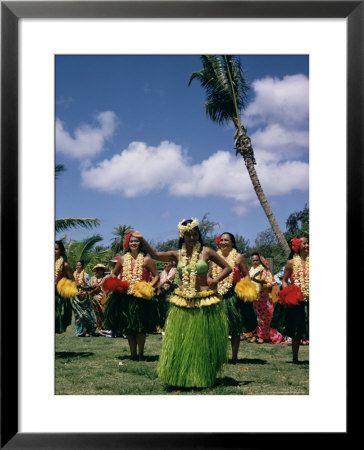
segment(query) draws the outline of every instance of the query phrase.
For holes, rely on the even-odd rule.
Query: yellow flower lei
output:
[[[294,284],[300,288],[304,296],[304,300],[307,301],[309,297],[309,257],[306,258],[306,262],[305,273],[304,273],[302,261],[300,255],[295,254],[293,258],[293,276]]]
[[[217,292],[222,295],[229,291],[233,284],[234,269],[236,260],[237,250],[233,248],[229,253],[226,259],[227,262],[233,270],[228,276],[218,283]],[[213,279],[215,279],[223,269],[219,266],[213,263],[212,270]],[[222,251],[219,249],[216,253],[222,257],[223,257]]]
[[[85,276],[85,271],[83,270],[79,273],[78,274],[77,269],[74,273],[74,277],[76,281],[76,284],[82,284],[83,281],[85,281],[84,274]]]
[[[64,260],[62,256],[61,256],[56,260],[55,265],[55,279],[56,281],[59,273],[62,269],[62,267]]]
[[[129,287],[127,293],[129,294],[133,294],[134,284],[138,282],[142,279],[143,268],[144,256],[142,252],[139,252],[136,260],[136,264],[132,268],[132,257],[130,251],[124,255],[123,260],[123,268],[122,281],[129,281]]]
[[[186,245],[182,244],[180,255],[180,259],[183,265],[182,272],[182,289],[186,298],[192,298],[196,296],[196,291],[195,287],[196,281],[196,265],[198,258],[198,253],[201,245],[198,241],[193,248],[192,254],[189,266],[190,272],[188,270],[187,252]]]

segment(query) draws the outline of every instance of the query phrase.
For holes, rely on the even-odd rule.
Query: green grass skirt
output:
[[[55,332],[59,334],[64,333],[69,325],[71,324],[72,320],[72,307],[70,299],[62,297],[56,291],[55,294]]]
[[[253,302],[245,302],[237,297],[236,296],[233,288],[223,295],[223,303],[225,310],[228,323],[229,333],[231,336],[235,336],[239,334],[253,331],[256,327],[258,323],[256,314]]]
[[[159,324],[160,328],[164,328],[170,304],[168,301],[169,294],[170,296],[172,291],[170,292],[166,292],[164,291],[158,295],[157,296],[158,302]]]
[[[222,302],[214,305],[198,308],[182,308],[172,304],[169,308],[158,366],[158,375],[166,385],[183,387],[211,387],[215,382],[217,374],[227,359],[228,329],[225,311]]]
[[[152,333],[156,331],[156,328],[160,321],[159,316],[159,310],[157,297],[153,297],[149,300],[144,299],[123,293],[113,292],[107,302],[104,311],[104,328],[127,335],[135,335],[141,333]]]
[[[302,301],[296,306],[285,307],[279,303],[276,303],[274,310],[273,317],[270,326],[277,329],[282,335],[305,340],[309,340],[309,302],[304,302]]]

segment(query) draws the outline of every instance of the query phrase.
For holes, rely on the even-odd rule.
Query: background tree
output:
[[[103,237],[99,234],[95,234],[78,241],[72,240],[65,245],[66,253],[70,264],[73,270],[75,270],[76,262],[79,260],[84,260],[84,267],[87,273],[91,275],[94,273],[92,269],[97,263],[102,263],[106,266],[108,265],[109,261],[112,257],[111,249],[108,249],[102,246],[96,246],[97,243],[103,240]]]
[[[308,237],[309,235],[309,209],[305,203],[304,210],[295,212],[290,214],[286,222],[287,236],[289,241],[294,235],[302,235]]]
[[[273,274],[279,271],[285,264],[287,260],[286,256],[283,252],[273,231],[270,227],[264,231],[260,232],[255,240],[255,245],[249,248],[247,253],[247,257],[249,266],[251,266],[250,256],[255,252],[262,254],[267,260],[272,259],[272,268]]]
[[[237,234],[234,235],[236,242],[237,251],[242,254],[245,255],[249,248],[249,244],[250,244],[249,240],[245,239],[244,237]]]
[[[287,242],[277,222],[272,210],[260,184],[258,176],[254,166],[256,163],[254,155],[254,151],[250,139],[247,135],[247,130],[242,126],[240,116],[242,110],[246,108],[248,101],[248,96],[249,86],[238,57],[227,55],[202,55],[201,59],[203,67],[199,72],[193,72],[190,77],[188,85],[195,79],[199,81],[201,85],[206,91],[206,100],[205,107],[207,115],[211,120],[221,125],[228,123],[232,121],[236,129],[234,137],[235,141],[236,155],[240,154],[243,158],[254,189],[272,228],[284,253],[287,257],[290,250]]]
[[[112,234],[116,237],[112,239],[111,248],[115,255],[119,254],[124,252],[123,243],[126,234],[126,230],[133,227],[123,224],[124,225],[119,225],[113,228]]]
[[[218,222],[214,222],[208,219],[209,213],[205,213],[202,218],[199,224],[199,228],[201,233],[201,236],[202,240],[207,247],[212,247],[210,248],[216,249],[216,244],[215,240],[216,238],[216,234],[212,234],[215,228],[220,226]]]

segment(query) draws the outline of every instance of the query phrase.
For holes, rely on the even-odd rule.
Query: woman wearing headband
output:
[[[179,250],[160,252],[155,251],[147,242],[139,232],[132,230],[132,235],[139,238],[152,258],[165,262],[169,261],[176,262],[181,282],[179,286],[168,299],[170,305],[165,327],[165,332],[158,364],[158,375],[164,383],[171,386],[186,387],[209,387],[215,383],[217,373],[226,361],[228,330],[227,322],[220,295],[215,292],[218,282],[222,281],[231,271],[229,264],[209,247],[204,247],[202,241],[197,219],[182,220],[178,225],[179,235]],[[207,278],[209,261],[213,261],[222,269],[217,278],[208,285]]]
[[[298,356],[300,340],[309,340],[309,245],[307,237],[296,237],[291,240],[291,245],[292,251],[289,259],[285,267],[282,283],[283,288],[279,295],[279,302],[277,305],[272,322],[272,326],[276,326],[281,332],[292,338],[292,362],[298,365]]]
[[[238,359],[238,353],[240,342],[240,333],[252,332],[257,327],[257,321],[253,303],[245,298],[239,298],[234,289],[237,283],[242,279],[250,280],[249,271],[247,264],[243,255],[237,252],[235,238],[231,233],[225,232],[216,237],[216,243],[218,247],[217,253],[227,262],[233,271],[223,280],[218,283],[217,292],[223,296],[229,328],[229,333],[231,337],[232,359],[234,365]],[[214,263],[210,263],[209,276],[214,280],[222,269]]]
[[[125,254],[119,258],[110,277],[106,278],[102,284],[104,291],[113,291],[106,303],[104,314],[104,323],[107,328],[127,336],[130,350],[130,360],[144,361],[144,349],[147,333],[155,332],[158,322],[158,301],[154,293],[154,289],[158,283],[159,277],[154,261],[148,256],[139,239],[129,234],[125,238],[124,244]]]

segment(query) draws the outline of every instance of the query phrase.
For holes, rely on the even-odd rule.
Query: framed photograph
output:
[[[103,448],[106,441],[109,448],[177,447],[228,448],[254,446],[259,432],[267,442],[279,433],[301,433],[304,440],[311,433],[337,433],[347,438],[346,404],[347,398],[346,330],[347,298],[354,295],[345,266],[350,255],[362,248],[362,153],[357,150],[363,148],[363,2],[335,1],[160,1],[25,2],[1,1],[1,71],[2,75],[1,152],[2,207],[1,266],[1,446],[5,448]],[[54,343],[49,319],[53,313],[53,284],[55,123],[56,100],[65,106],[74,99],[55,97],[57,57],[96,55],[100,57],[120,55],[180,56],[218,53],[240,55],[310,55],[310,234],[313,304],[311,311],[313,338],[316,344],[310,348],[310,394],[306,396],[273,395],[261,396],[177,396],[54,395]],[[263,424],[256,419],[263,409],[271,412],[269,423]],[[337,320],[341,330],[328,335],[321,330],[336,327]],[[333,285],[331,294],[322,279],[329,279]],[[342,280],[334,280],[333,269],[339,270]],[[89,161],[84,167],[84,173],[91,173],[92,165]],[[88,118],[76,117],[74,122],[79,124]],[[335,333],[341,335],[340,342],[333,338]],[[65,140],[69,137],[63,128]]]

